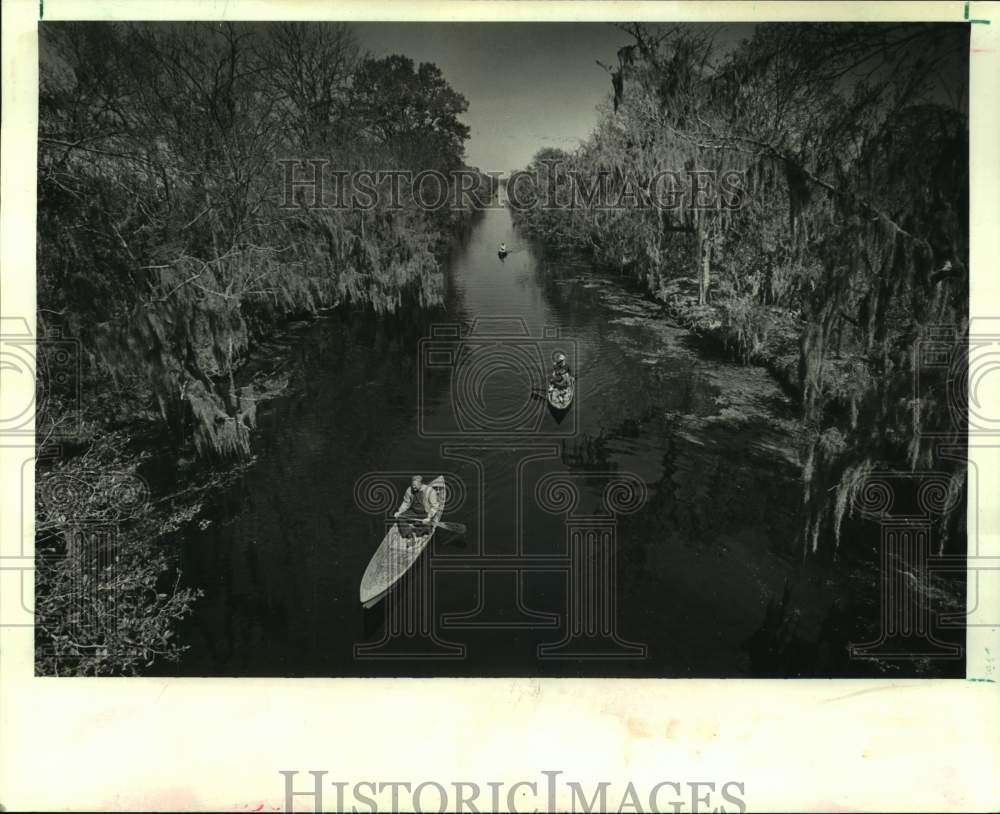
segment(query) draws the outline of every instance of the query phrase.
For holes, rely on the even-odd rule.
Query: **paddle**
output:
[[[459,523],[455,523],[443,521],[437,521],[437,527],[456,534],[463,535],[468,531],[466,525]]]
[[[548,385],[543,387],[533,386],[531,396],[534,398],[538,398],[543,400],[547,400],[548,390]]]

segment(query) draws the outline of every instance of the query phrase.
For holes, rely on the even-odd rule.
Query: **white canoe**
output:
[[[382,599],[392,587],[414,564],[433,537],[446,504],[447,497],[445,481],[442,475],[430,482],[430,486],[436,490],[439,500],[439,509],[427,535],[410,540],[402,538],[395,522],[391,527],[369,563],[362,578],[360,589],[360,600],[366,608],[370,608]]]
[[[571,375],[569,386],[563,389],[557,388],[550,384],[548,387],[547,399],[552,408],[558,411],[563,411],[568,409],[572,402],[575,391],[575,379]]]

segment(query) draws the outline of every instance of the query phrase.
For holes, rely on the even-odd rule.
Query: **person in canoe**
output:
[[[498,255],[502,261],[507,255],[508,253],[505,242],[501,242],[498,249]]]
[[[411,480],[411,486],[405,491],[402,503],[393,516],[397,521],[397,527],[401,537],[411,539],[423,536],[428,533],[430,525],[437,514],[439,509],[439,501],[437,493],[434,488],[423,483],[422,475],[414,475]]]
[[[549,377],[549,383],[554,387],[560,390],[564,390],[568,388],[572,381],[572,374],[565,354],[560,352],[555,355],[555,362],[552,371]]]

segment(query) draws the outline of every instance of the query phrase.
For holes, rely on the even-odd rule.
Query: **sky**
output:
[[[590,134],[597,120],[596,107],[610,90],[610,77],[594,60],[613,63],[617,49],[629,41],[627,35],[608,24],[509,24],[363,23],[354,26],[360,45],[377,57],[395,53],[405,54],[417,62],[435,62],[448,82],[469,100],[469,109],[463,118],[472,131],[466,149],[468,163],[485,171],[508,171],[525,166],[540,147],[551,146],[571,150]]]
[[[571,150],[588,137],[597,122],[596,106],[611,93],[610,75],[595,63],[616,64],[616,51],[633,40],[624,32],[606,23],[361,23],[352,25],[362,48],[378,58],[395,53],[407,55],[416,62],[435,62],[448,82],[469,100],[469,108],[463,119],[472,131],[466,147],[466,162],[485,171],[507,172],[525,166],[539,149],[547,146]],[[749,36],[749,26],[729,26],[727,36]]]

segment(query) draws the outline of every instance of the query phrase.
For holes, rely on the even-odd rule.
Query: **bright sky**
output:
[[[572,149],[588,135],[596,122],[596,106],[610,91],[610,76],[594,62],[614,63],[617,48],[629,42],[629,36],[607,24],[512,24],[365,23],[353,25],[362,47],[378,57],[400,52],[418,62],[435,62],[449,83],[469,100],[469,109],[464,119],[472,131],[467,147],[467,162],[484,170],[504,172],[525,166],[536,151],[545,145]]]

